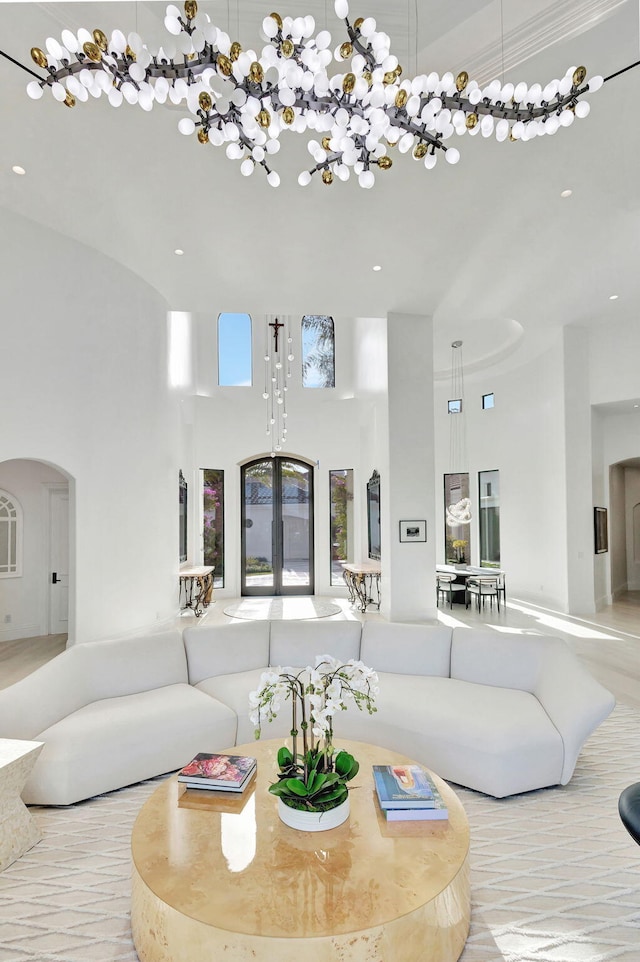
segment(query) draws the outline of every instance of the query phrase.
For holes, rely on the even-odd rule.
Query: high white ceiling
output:
[[[463,337],[466,363],[477,365],[509,355],[521,359],[542,348],[558,325],[633,321],[640,303],[640,284],[636,261],[640,223],[637,163],[640,132],[637,115],[640,68],[611,81],[591,97],[591,116],[554,136],[519,144],[466,137],[460,139],[461,163],[428,171],[408,155],[396,155],[393,169],[378,176],[375,188],[365,192],[354,182],[299,188],[296,174],[308,165],[306,137],[286,132],[275,164],[282,178],[281,188],[271,189],[259,172],[246,179],[220,148],[202,145],[176,132],[182,109],[155,107],[151,114],[125,104],[118,110],[93,99],[70,110],[48,96],[34,103],[25,94],[27,74],[0,58],[1,138],[0,205],[70,236],[123,263],[157,289],[174,309],[207,312],[331,313],[335,316],[379,316],[391,312],[418,312],[435,316],[438,367],[448,367],[450,340]],[[638,59],[638,4],[620,0],[547,3],[518,0],[401,0],[351,0],[351,15],[373,15],[389,35],[406,73],[467,69],[483,83],[505,64],[505,80],[545,83],[579,62],[606,76]],[[0,3],[0,48],[30,66],[29,50],[67,27],[137,30],[145,40],[160,30],[165,3]],[[275,0],[203,0],[199,7],[245,46],[259,46],[258,28]],[[279,12],[309,13],[339,41],[343,37],[330,0],[310,0]],[[11,173],[13,163],[27,169],[24,178]],[[565,187],[574,191],[568,200],[559,197]]]

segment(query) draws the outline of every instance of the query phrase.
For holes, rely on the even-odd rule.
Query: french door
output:
[[[268,457],[244,465],[241,475],[242,527],[242,595],[279,595],[314,594],[313,537],[313,469],[309,464],[285,457]]]

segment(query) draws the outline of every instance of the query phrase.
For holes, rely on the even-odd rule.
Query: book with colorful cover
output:
[[[422,766],[414,765],[374,765],[373,770],[375,787],[380,805],[383,810],[392,809],[428,809],[447,810],[444,802],[430,774]]]
[[[203,789],[211,789],[233,791],[241,791],[255,771],[257,763],[255,758],[247,756],[240,756],[221,754],[199,753],[192,761],[178,772],[178,781],[188,787]]]

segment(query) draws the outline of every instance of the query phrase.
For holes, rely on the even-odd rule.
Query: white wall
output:
[[[84,642],[126,633],[166,622],[175,614],[177,602],[177,517],[178,427],[177,406],[168,387],[166,306],[154,291],[120,265],[64,237],[5,211],[0,214],[3,236],[12,240],[3,245],[0,275],[4,324],[0,355],[0,409],[12,414],[3,418],[0,439],[0,459],[34,459],[56,465],[75,479],[75,525],[71,543],[73,594],[70,615],[70,641]]]
[[[501,567],[506,571],[508,595],[566,611],[568,603],[566,539],[566,484],[562,342],[560,334],[553,348],[540,355],[527,365],[495,376],[490,368],[465,378],[468,462],[472,503],[475,509],[472,523],[473,565],[478,562],[478,471],[500,470]],[[449,380],[435,382],[436,476],[435,512],[438,562],[444,558],[443,474],[448,472],[450,417],[447,412],[450,384]],[[482,394],[495,393],[495,408],[483,411],[481,407]]]
[[[48,484],[67,484],[67,478],[52,467],[35,461],[13,460],[0,463],[0,486],[16,498],[21,505],[23,516],[23,563],[21,577],[0,578],[0,641],[43,635],[48,632],[48,587],[49,583],[48,534]]]

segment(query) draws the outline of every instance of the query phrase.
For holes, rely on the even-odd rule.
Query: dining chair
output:
[[[448,596],[449,600],[449,607],[452,608],[454,592],[465,591],[465,584],[456,583],[456,576],[452,574],[437,573],[436,577],[437,597],[437,605],[439,606],[441,593],[444,599]]]
[[[492,608],[494,597],[497,603],[498,611],[500,611],[500,593],[497,576],[475,576],[466,580],[466,595],[465,600],[467,609],[472,597],[475,597],[478,612],[483,607],[487,598],[490,598]]]

